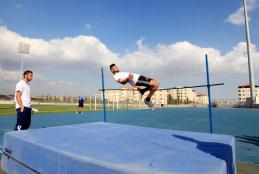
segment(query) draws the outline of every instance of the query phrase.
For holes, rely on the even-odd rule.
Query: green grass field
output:
[[[38,109],[40,111],[36,114],[48,114],[55,113],[72,112],[76,112],[77,110],[77,106],[75,105],[54,105],[34,104],[33,107],[34,108]],[[16,115],[15,106],[12,104],[0,104],[0,116],[5,116]],[[88,111],[91,109],[88,107],[84,107],[83,112]],[[100,109],[102,108],[98,108],[96,109]]]
[[[71,112],[77,112],[77,105],[56,104],[55,104],[33,104],[33,108],[34,108],[39,110],[39,112],[33,114],[45,114]],[[15,106],[14,104],[0,104],[0,116],[12,116],[16,115]],[[120,105],[119,110],[136,109],[139,107],[136,105],[132,105],[127,107],[127,105]],[[94,107],[92,104],[92,110],[90,110],[89,104],[88,106],[83,107],[83,112],[84,112],[94,111]],[[101,103],[97,107],[97,111],[99,111],[103,108]],[[112,109],[112,106],[108,107],[106,104],[106,108],[107,110]]]

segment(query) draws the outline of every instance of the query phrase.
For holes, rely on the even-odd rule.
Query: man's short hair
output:
[[[24,70],[23,77],[26,77],[24,76],[31,73],[32,74],[34,73],[30,70],[26,70],[25,72]]]
[[[110,70],[115,66],[116,66],[114,63],[110,65]]]

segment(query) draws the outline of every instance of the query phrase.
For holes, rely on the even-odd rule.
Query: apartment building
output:
[[[208,104],[208,98],[205,94],[198,93],[194,90],[190,88],[185,88],[187,89],[174,89],[170,90],[162,89],[158,89],[154,95],[152,96],[152,100],[156,105],[164,104],[164,105],[168,104],[168,100],[169,94],[173,100],[177,100],[181,102],[183,102],[187,101],[192,103],[201,104],[205,105]],[[111,102],[126,102],[135,103],[139,102],[139,97],[140,99],[139,93],[136,88],[129,86],[130,87],[126,87],[116,90],[113,89],[105,91],[106,99]],[[142,100],[149,95],[147,91],[142,99]]]
[[[241,103],[246,103],[250,101],[250,84],[246,84],[238,86],[238,102]],[[259,104],[259,85],[255,85],[255,95],[256,99],[255,104]]]
[[[140,95],[137,89],[138,88],[130,87],[132,86],[128,86],[117,90],[111,89],[109,91],[109,89],[105,91],[106,99],[111,102],[125,102],[134,103],[138,103],[140,99]],[[156,104],[167,104],[167,90],[158,89],[151,99]],[[147,97],[148,93],[147,91],[144,96],[143,95],[142,100]]]
[[[168,95],[172,95],[171,96],[173,100],[178,100],[182,102],[187,101],[195,101],[196,95],[195,89],[194,91],[192,88],[186,88],[184,89],[176,89],[168,90]]]
[[[139,100],[139,93],[136,88],[132,87],[124,87],[122,88],[117,90],[111,89],[109,91],[109,89],[105,91],[105,95],[107,100],[113,102],[111,101],[118,102],[116,101],[121,102],[138,102]]]
[[[202,93],[196,92],[196,96],[194,100],[194,103],[198,104],[207,105],[208,103],[208,96]]]

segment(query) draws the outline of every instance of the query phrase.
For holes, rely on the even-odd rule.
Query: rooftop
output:
[[[250,88],[250,83],[248,83],[238,86],[238,88]],[[259,87],[259,85],[255,85],[256,88]]]

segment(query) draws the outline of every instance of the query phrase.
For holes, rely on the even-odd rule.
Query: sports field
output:
[[[131,110],[109,111],[107,113],[108,121],[113,123],[126,124],[157,128],[179,130],[202,132],[209,132],[209,127],[208,110],[200,108],[175,108],[173,109],[141,110]],[[259,129],[258,125],[259,119],[259,110],[241,109],[213,109],[213,123],[214,133],[234,135],[236,138],[236,142],[237,160],[244,162],[259,163]],[[38,128],[82,123],[102,121],[103,120],[103,116],[102,112],[86,112],[83,114],[76,114],[70,105],[69,107],[65,108],[67,112],[63,113],[53,114],[45,113],[41,114],[37,114],[32,117],[32,121],[31,128]],[[0,116],[0,141],[2,144],[2,137],[5,132],[13,130],[16,120],[16,116]],[[59,111],[55,111],[55,108],[52,108],[53,112],[61,112],[64,106],[60,106]]]
[[[33,107],[38,109],[40,111],[36,114],[46,114],[57,113],[72,112],[76,112],[77,110],[77,106],[75,105],[64,105],[56,104],[58,105],[52,104],[34,104]],[[16,114],[15,110],[15,106],[12,104],[0,104],[0,116],[12,116]],[[82,110],[84,111],[89,110],[89,106],[87,106]],[[97,107],[97,109],[100,109],[100,107]]]
[[[239,162],[255,163],[259,164],[259,129],[258,125],[259,119],[259,110],[241,109],[213,109],[213,127],[215,133],[234,135],[236,138],[236,149],[238,165],[238,174],[252,174],[258,171],[258,165],[250,165]],[[108,121],[113,123],[126,124],[167,129],[191,131],[204,132],[209,132],[208,110],[204,108],[176,108],[172,109],[140,110],[107,111]],[[82,114],[76,114],[76,106],[52,105],[41,105],[35,106],[34,107],[40,110],[40,113],[33,116],[32,121],[31,129],[38,128],[73,124],[77,124],[89,122],[103,121],[103,116],[102,112],[86,112]],[[10,105],[1,105],[0,130],[0,145],[2,142],[4,133],[13,130],[16,119],[14,109],[14,107]]]
[[[35,108],[39,111],[36,113],[33,114],[51,114],[58,113],[73,112],[77,112],[77,104],[33,104],[33,108]],[[0,116],[12,116],[16,115],[15,106],[14,104],[0,104]],[[131,105],[123,104],[125,105],[120,104],[118,110],[137,109],[138,109],[139,106],[137,105]],[[90,109],[90,106],[86,104],[82,110],[84,112],[88,112],[95,111],[95,107],[93,104]],[[99,103],[99,104],[96,105],[96,111],[99,111],[103,109],[103,105]],[[106,106],[107,110],[113,110],[113,106],[111,104]],[[147,106],[146,105],[142,106],[144,105],[141,106],[143,108],[147,108]],[[114,107],[115,111],[117,109],[116,106]]]

